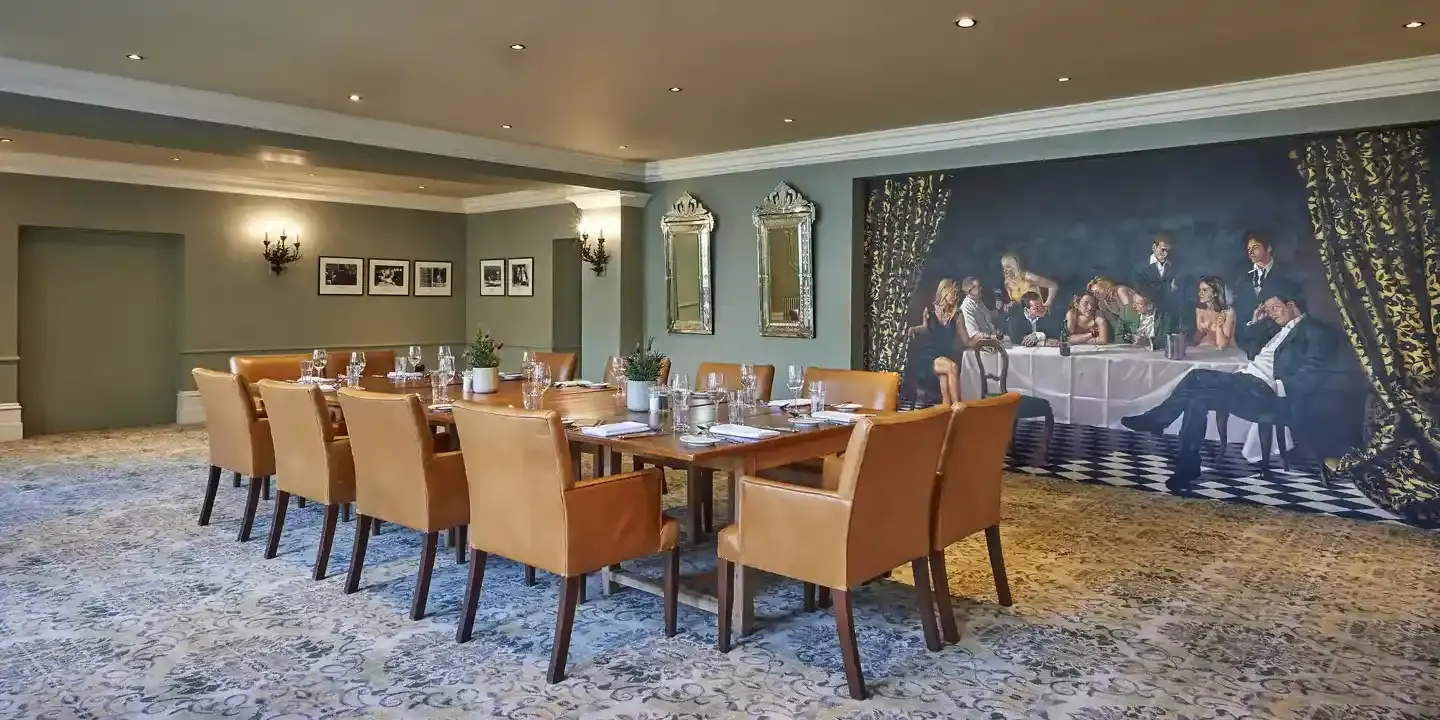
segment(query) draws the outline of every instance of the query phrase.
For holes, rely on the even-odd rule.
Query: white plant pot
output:
[[[632,412],[649,412],[649,393],[654,384],[652,381],[627,380],[626,401],[627,409]]]
[[[472,392],[479,394],[491,394],[497,392],[499,385],[499,373],[498,368],[493,367],[489,368],[474,368],[472,374]]]

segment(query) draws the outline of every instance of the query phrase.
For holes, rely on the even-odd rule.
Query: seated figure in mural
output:
[[[1194,340],[1195,345],[1225,349],[1234,345],[1235,325],[1235,313],[1228,301],[1225,287],[1218,277],[1211,276],[1202,279],[1198,284]]]
[[[1023,305],[1022,298],[1027,293],[1037,293],[1048,310],[1053,303],[1058,291],[1058,284],[1054,281],[1024,269],[1016,255],[1007,253],[1001,257],[1002,275],[1005,289],[1009,302],[1005,309],[1010,311],[1017,302]]]
[[[1171,333],[1179,332],[1179,324],[1175,316],[1165,310],[1149,296],[1149,291],[1134,288],[1130,290],[1132,305],[1122,308],[1116,322],[1116,342],[1131,344],[1149,349],[1157,348],[1156,340],[1162,340]]]
[[[966,347],[972,346],[975,341],[983,338],[1000,339],[1004,337],[1003,331],[996,326],[996,314],[984,301],[984,294],[982,286],[978,278],[971,276],[961,281],[961,288],[964,293],[964,298],[960,306],[960,312],[963,322],[963,335]]]
[[[1059,347],[1060,325],[1049,313],[1049,308],[1037,292],[1027,292],[1021,297],[1019,305],[1009,318],[1007,324],[1007,335],[1016,343],[1025,347],[1034,347],[1038,346]]]
[[[1112,326],[1116,324],[1123,311],[1133,306],[1133,292],[1131,288],[1120,284],[1108,277],[1102,276],[1096,276],[1087,286],[1088,293],[1093,296],[1097,303],[1099,312],[1110,322]]]
[[[1069,335],[1069,339],[1072,344],[1104,345],[1110,343],[1111,331],[1110,321],[1099,311],[1097,299],[1087,292],[1075,298],[1065,320]]]
[[[1219,410],[1253,422],[1268,414],[1288,423],[1297,442],[1311,434],[1310,416],[1323,415],[1325,396],[1348,381],[1349,372],[1342,360],[1343,343],[1337,332],[1319,320],[1305,314],[1300,300],[1294,296],[1272,296],[1262,304],[1266,319],[1242,331],[1239,343],[1253,360],[1235,372],[1196,368],[1186,374],[1165,401],[1143,414],[1122,418],[1122,424],[1132,430],[1160,434],[1177,419],[1182,419],[1176,468],[1166,486],[1173,491],[1184,492],[1200,475],[1200,454],[1212,411]]]
[[[911,348],[911,360],[916,368],[932,367],[939,382],[943,402],[949,405],[959,401],[959,366],[951,357],[957,353],[957,341],[963,341],[964,324],[960,316],[960,285],[950,278],[943,278],[938,283],[933,302],[925,307],[921,324],[907,328],[906,336],[915,340]]]

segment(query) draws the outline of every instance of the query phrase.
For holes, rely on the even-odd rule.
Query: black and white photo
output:
[[[370,259],[368,270],[368,294],[373,295],[381,295],[404,296],[410,294],[410,263],[404,260]]]
[[[418,296],[441,297],[448,297],[453,295],[452,276],[452,263],[445,261],[425,261],[415,260],[414,265],[414,295]]]
[[[506,261],[502,259],[485,259],[480,261],[480,296],[504,296],[506,292]]]
[[[323,295],[364,295],[364,285],[361,280],[364,261],[358,258],[320,257],[318,261],[318,294]]]
[[[506,294],[510,296],[534,296],[533,273],[534,258],[512,258],[507,260],[507,272],[506,277],[507,285]]]

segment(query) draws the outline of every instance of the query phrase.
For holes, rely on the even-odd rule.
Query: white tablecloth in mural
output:
[[[1249,362],[1239,349],[1224,350],[1190,348],[1184,360],[1167,360],[1163,352],[1118,345],[1073,347],[1071,357],[1061,357],[1057,348],[1010,347],[1008,353],[1010,362],[1008,384],[1010,390],[1042,398],[1050,402],[1056,422],[1122,429],[1121,418],[1149,410],[1167,398],[1184,375],[1193,369],[1203,368],[1232,373]],[[1228,427],[1228,439],[1245,439],[1243,456],[1254,462],[1261,458],[1258,426],[1232,415]],[[967,352],[962,370],[962,398],[971,399],[980,397],[980,385],[972,354]],[[1213,413],[1206,433],[1211,440],[1219,440]],[[1171,434],[1177,434],[1181,423],[1178,419],[1166,431]],[[1279,437],[1273,451],[1278,453]]]

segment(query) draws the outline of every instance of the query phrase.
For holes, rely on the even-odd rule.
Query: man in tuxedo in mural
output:
[[[1247,234],[1246,239],[1246,252],[1253,267],[1233,284],[1235,313],[1239,323],[1255,324],[1263,321],[1265,314],[1263,300],[1276,295],[1299,296],[1302,292],[1302,280],[1291,270],[1275,260],[1271,241],[1256,234]]]
[[[1059,347],[1060,325],[1054,318],[1049,316],[1049,310],[1038,292],[1030,291],[1023,294],[1017,307],[1008,318],[1006,333],[1015,343],[1025,347]]]
[[[1200,473],[1200,453],[1212,410],[1220,410],[1253,422],[1263,415],[1277,415],[1287,423],[1298,443],[1313,436],[1318,423],[1324,423],[1325,397],[1348,382],[1350,373],[1342,361],[1343,342],[1336,330],[1304,313],[1302,302],[1295,295],[1272,295],[1261,304],[1263,319],[1243,330],[1238,341],[1252,361],[1233,373],[1197,368],[1187,373],[1165,401],[1143,414],[1122,418],[1122,424],[1132,430],[1160,434],[1178,418],[1182,418],[1176,471],[1166,484],[1172,491],[1184,493]]]
[[[1179,319],[1183,317],[1182,310],[1193,306],[1193,298],[1184,299],[1184,293],[1191,284],[1180,276],[1173,260],[1173,242],[1166,234],[1158,234],[1152,241],[1152,252],[1147,263],[1137,268],[1132,279],[1133,287],[1142,291],[1156,306],[1159,311],[1172,318]]]

